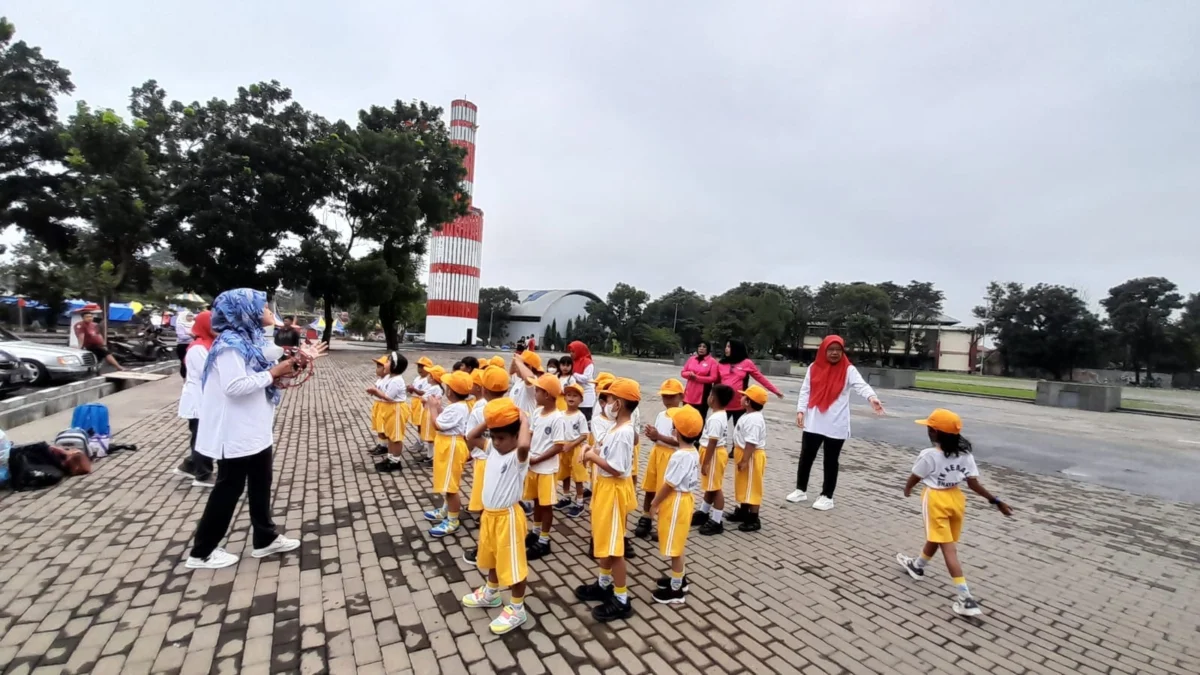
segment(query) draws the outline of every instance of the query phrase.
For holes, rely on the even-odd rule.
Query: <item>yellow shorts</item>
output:
[[[702,472],[701,479],[702,490],[706,492],[719,491],[723,489],[723,481],[729,458],[728,449],[722,446],[718,446],[714,451],[706,467],[701,467],[707,470],[707,475]]]
[[[568,478],[577,483],[583,483],[589,481],[589,473],[580,460],[582,446],[578,446],[568,453],[561,453],[559,457],[560,464],[559,469],[556,475],[556,479],[560,481]]]
[[[635,442],[631,473],[631,477],[634,479],[638,478],[641,453],[640,442]],[[634,482],[636,485],[636,480]]]
[[[472,461],[472,487],[469,500],[468,511],[475,512],[479,512],[484,510],[482,499],[483,489],[483,479],[487,460],[477,458]]]
[[[409,422],[419,427],[424,416],[424,412],[423,401],[419,397],[415,397],[410,400],[410,417]]]
[[[371,415],[371,429],[374,434],[382,434],[384,429],[383,414],[383,408],[384,402],[376,400],[372,402]]]
[[[642,481],[642,491],[650,493],[657,492],[662,486],[667,466],[669,462],[674,449],[656,444],[651,450],[647,463],[646,471]]]
[[[624,557],[624,541],[626,529],[626,518],[636,499],[633,491],[631,479],[599,476],[593,488],[591,507],[591,521],[594,550],[593,554],[595,558]]]
[[[476,562],[480,570],[496,569],[500,586],[511,586],[527,579],[527,561],[524,541],[526,534],[526,519],[518,507],[514,505],[506,509],[489,509],[484,511],[480,522]]]
[[[756,449],[745,471],[735,468],[743,459],[743,448],[735,448],[734,456],[735,470],[735,498],[738,504],[761,505],[763,494],[763,480],[766,464],[766,453],[764,449]]]
[[[469,452],[464,438],[460,436],[449,436],[438,434],[434,440],[433,465],[433,493],[438,494],[453,494],[459,492],[460,481]]]
[[[528,471],[524,487],[523,499],[536,501],[540,506],[553,506],[556,502],[555,474],[544,474]]]
[[[380,434],[391,442],[403,442],[404,440],[410,412],[410,408],[408,402],[400,402],[396,403],[381,403],[382,409]]]
[[[694,508],[694,497],[690,492],[686,493],[675,491],[660,503],[658,513],[658,528],[659,550],[662,555],[668,557],[677,557],[683,554],[691,527],[691,521]]]
[[[935,543],[953,543],[958,541],[961,533],[966,505],[965,495],[958,487],[943,489],[935,489],[925,486],[922,496],[922,508],[926,531],[926,540]]]
[[[428,409],[422,408],[422,416],[419,425],[419,429],[421,440],[427,442],[433,442],[438,434]]]

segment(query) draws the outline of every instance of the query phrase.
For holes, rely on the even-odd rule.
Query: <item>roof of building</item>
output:
[[[556,290],[515,290],[519,300],[513,307],[509,316],[513,319],[538,319],[556,302],[566,297],[576,295],[585,297],[589,300],[602,301],[600,297],[589,291],[578,289],[560,289]]]

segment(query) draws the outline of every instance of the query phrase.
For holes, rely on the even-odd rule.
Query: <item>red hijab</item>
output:
[[[823,340],[818,350],[816,359],[809,367],[810,392],[807,408],[815,408],[825,413],[844,391],[847,377],[847,372],[851,364],[849,358],[844,355],[835,365],[828,360],[827,351],[830,345],[837,344],[844,350],[844,340],[840,336],[830,335]]]
[[[191,328],[191,332],[194,338],[188,348],[189,350],[193,347],[198,346],[202,346],[207,350],[211,350],[213,342],[216,336],[212,329],[211,323],[212,311],[205,311],[196,315],[194,322]]]
[[[574,341],[568,344],[568,350],[572,356],[573,364],[573,372],[583,374],[586,370],[588,366],[593,364],[592,356],[588,347],[580,341]]]

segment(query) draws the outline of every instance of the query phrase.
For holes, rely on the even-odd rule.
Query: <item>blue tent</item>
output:
[[[121,303],[111,303],[109,306],[108,321],[113,322],[127,322],[132,320],[134,316],[134,312],[132,308],[129,304]],[[74,299],[66,301],[66,308],[63,314],[68,315],[89,304],[100,304],[81,300]]]
[[[48,309],[49,306],[37,301],[26,298],[25,310],[41,310]],[[14,296],[4,296],[0,298],[0,305],[17,305],[18,298]]]

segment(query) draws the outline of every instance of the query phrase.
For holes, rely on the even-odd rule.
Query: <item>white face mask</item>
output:
[[[262,350],[264,356],[268,361],[277,362],[284,356],[284,351],[282,347],[272,344],[270,344],[265,346]]]
[[[617,418],[619,410],[619,402],[614,402],[609,404],[606,408],[606,414],[609,418],[614,420]]]

